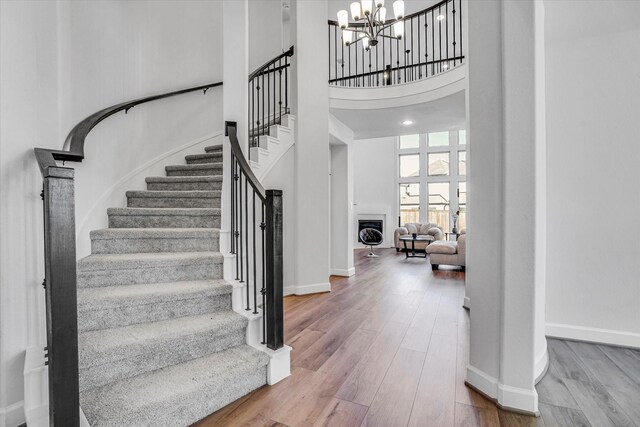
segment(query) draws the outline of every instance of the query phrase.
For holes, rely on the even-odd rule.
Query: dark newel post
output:
[[[51,426],[79,427],[78,337],[77,320],[77,304],[74,189],[74,170],[69,168],[49,167],[44,174],[44,192],[45,279],[47,322],[47,332],[49,376],[49,413]]]
[[[267,335],[266,339],[267,347],[273,350],[283,347],[284,341],[283,316],[283,213],[282,190],[266,190],[266,309]]]

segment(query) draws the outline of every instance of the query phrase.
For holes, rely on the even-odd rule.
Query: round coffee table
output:
[[[423,236],[418,236],[414,237],[410,235],[408,236],[403,236],[398,239],[403,242],[405,253],[406,258],[427,258],[427,254],[425,250],[424,255],[416,253],[415,244],[417,242],[424,242],[428,245],[432,240],[428,238]],[[411,253],[410,255],[407,246],[407,242],[411,242]]]

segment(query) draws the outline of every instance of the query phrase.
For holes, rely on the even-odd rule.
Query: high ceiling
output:
[[[354,137],[358,139],[373,138],[410,134],[462,129],[466,128],[465,97],[464,92],[460,92],[431,102],[407,106],[381,109],[361,110],[331,109],[331,114],[354,131]],[[406,120],[412,120],[414,124],[407,126],[401,123]]]

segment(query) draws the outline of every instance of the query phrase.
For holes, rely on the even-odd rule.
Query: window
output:
[[[400,140],[399,147],[401,149],[414,149],[419,148],[419,135],[408,135],[404,136],[400,136]]]
[[[396,181],[399,191],[399,215],[400,225],[412,222],[429,222],[437,224],[446,232],[452,231],[454,214],[458,211],[457,224],[458,231],[467,227],[467,159],[466,130],[454,130],[445,132],[436,132],[427,134],[400,136],[397,142],[397,169]]]
[[[409,222],[420,222],[420,183],[403,183],[399,185],[400,211],[400,220],[401,224],[405,224]]]
[[[416,177],[420,176],[420,158],[419,154],[412,154],[408,155],[400,155],[399,157],[400,165],[399,163],[400,176],[401,178],[410,177]]]
[[[466,137],[466,130],[459,130],[458,133],[458,144],[461,145],[465,145],[467,144]]]
[[[440,132],[436,133],[428,133],[428,147],[438,147],[449,146],[449,132]]]
[[[440,225],[444,231],[449,231],[450,201],[450,185],[448,181],[444,183],[428,183],[428,221]]]
[[[458,174],[463,176],[466,175],[466,151],[459,151],[458,154]]]
[[[466,229],[467,225],[466,223],[467,201],[467,195],[466,182],[463,181],[458,183],[458,209],[460,212],[458,222],[458,230]]]
[[[450,172],[449,167],[449,152],[443,152],[439,153],[428,153],[428,176],[448,176]]]

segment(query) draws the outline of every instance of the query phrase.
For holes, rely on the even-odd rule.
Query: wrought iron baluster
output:
[[[248,200],[248,179],[245,173],[245,187],[244,198],[245,220],[245,240],[246,254],[245,258],[246,268],[246,301],[247,303],[246,310],[250,310],[250,275],[249,262],[250,264],[249,255],[249,223]]]

